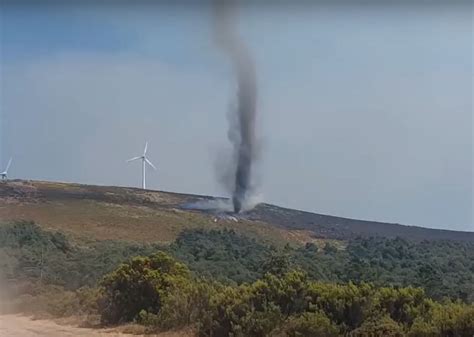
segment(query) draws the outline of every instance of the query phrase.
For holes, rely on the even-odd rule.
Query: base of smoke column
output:
[[[241,212],[242,208],[242,201],[240,197],[236,196],[233,197],[234,212],[235,214],[239,214]]]
[[[256,195],[248,192],[244,197],[236,198],[233,197],[229,199],[225,198],[201,197],[190,202],[180,205],[179,208],[186,210],[193,210],[200,211],[216,215],[229,216],[237,216],[241,218],[246,216],[246,214],[251,213],[253,209],[263,202],[263,198],[259,195]]]

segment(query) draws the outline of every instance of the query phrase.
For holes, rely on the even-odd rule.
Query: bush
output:
[[[350,333],[350,337],[365,337],[369,336],[374,337],[404,337],[405,335],[402,326],[389,317],[390,316],[385,315],[377,319],[371,319],[364,322],[361,326]]]
[[[415,318],[426,312],[428,304],[426,302],[426,297],[423,289],[408,287],[406,288],[380,288],[378,291],[375,299],[377,303],[377,311],[381,310],[389,315],[395,321],[410,325],[412,324]]]
[[[319,337],[335,337],[339,336],[339,332],[337,326],[335,326],[323,312],[308,312],[298,316],[291,317],[284,325],[281,332],[273,335],[275,337],[300,337],[304,336]]]
[[[328,317],[337,324],[342,326],[347,330],[351,330],[359,326],[372,311],[375,288],[369,284],[365,284],[357,285],[350,283],[346,285],[326,284],[311,282],[308,288],[308,297],[310,300],[310,306],[315,309],[325,312]]]
[[[216,295],[212,302],[211,311],[205,322],[201,322],[201,336],[252,336],[259,337],[268,336],[274,329],[282,324],[287,317],[304,312],[308,308],[307,295],[307,282],[305,274],[298,271],[294,271],[280,276],[268,274],[261,280],[257,281],[250,285],[243,285],[236,288],[228,287]]]
[[[433,326],[433,324],[430,324],[424,321],[420,318],[416,318],[409,331],[408,336],[409,337],[436,337],[440,336],[440,333],[437,327]]]
[[[189,280],[190,274],[186,266],[176,261],[162,251],[149,257],[137,257],[133,259],[128,263],[122,265],[115,271],[104,278],[100,284],[102,295],[98,303],[102,322],[106,324],[114,324],[133,321],[141,311],[145,311],[151,314],[158,314],[162,305],[162,300],[166,295],[169,289]]]
[[[439,331],[442,336],[465,337],[470,337],[474,336],[474,305],[468,306],[459,302],[448,302],[444,304],[435,303],[432,313],[432,323]]]
[[[162,300],[162,309],[153,324],[163,329],[174,329],[196,324],[200,320],[205,321],[210,313],[211,304],[211,300],[222,288],[221,284],[209,282],[202,280],[194,280],[196,281],[184,282],[176,286],[171,287],[166,295]]]
[[[266,336],[280,324],[283,318],[279,307],[268,298],[266,297],[265,293],[270,294],[270,292],[266,292],[268,285],[265,281],[258,281],[251,285],[244,285],[237,287],[225,287],[211,299],[211,306],[208,315],[201,318],[199,326],[199,330],[200,336],[226,336],[245,337],[250,336],[261,337]]]

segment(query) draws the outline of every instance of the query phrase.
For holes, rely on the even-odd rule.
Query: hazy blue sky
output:
[[[445,5],[407,5],[261,5],[241,8],[238,27],[255,54],[259,85],[259,126],[263,157],[259,165],[260,190],[265,201],[296,208],[343,216],[459,230],[473,230],[473,68],[472,4],[468,2]],[[228,149],[226,116],[235,90],[230,67],[225,56],[213,46],[210,30],[210,7],[204,2],[194,6],[132,5],[48,5],[44,3],[16,5],[1,1],[0,163],[3,167],[12,155],[11,177],[134,186],[140,183],[139,163],[126,164],[125,159],[140,154],[146,138],[150,141],[150,158],[160,167],[158,172],[150,172],[148,182],[150,188],[205,194],[226,195],[216,180],[216,167]]]

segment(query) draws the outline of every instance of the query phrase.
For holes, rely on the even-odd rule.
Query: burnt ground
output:
[[[225,199],[185,194],[136,189],[136,188],[85,185],[64,183],[13,180],[8,182],[0,183],[0,203],[4,203],[3,207],[8,209],[8,204],[14,205],[74,201],[81,201],[96,202],[149,209],[159,211],[181,210],[184,217],[192,214],[213,217],[213,213],[223,213],[201,207],[189,207],[189,205],[205,202],[225,202]],[[283,230],[308,232],[313,238],[346,240],[359,236],[399,237],[416,240],[453,240],[474,242],[474,232],[467,232],[432,229],[414,226],[352,219],[314,213],[284,208],[268,204],[261,204],[251,211],[236,217],[244,222],[251,222]],[[230,219],[234,218],[228,213]],[[203,222],[204,227],[208,222]]]
[[[467,241],[474,242],[474,232],[465,232],[435,229],[397,224],[352,219],[313,213],[279,207],[267,204],[261,204],[251,214],[251,218],[256,219],[281,226],[288,229],[309,230],[313,231],[317,237],[345,240],[360,236],[370,237],[371,236],[377,236],[393,238],[399,237],[416,240],[448,240]]]

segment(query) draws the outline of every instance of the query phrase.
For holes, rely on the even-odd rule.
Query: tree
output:
[[[274,275],[283,275],[289,271],[291,263],[289,255],[283,252],[271,252],[270,255],[264,263],[262,267],[263,273],[264,274],[268,273]]]

